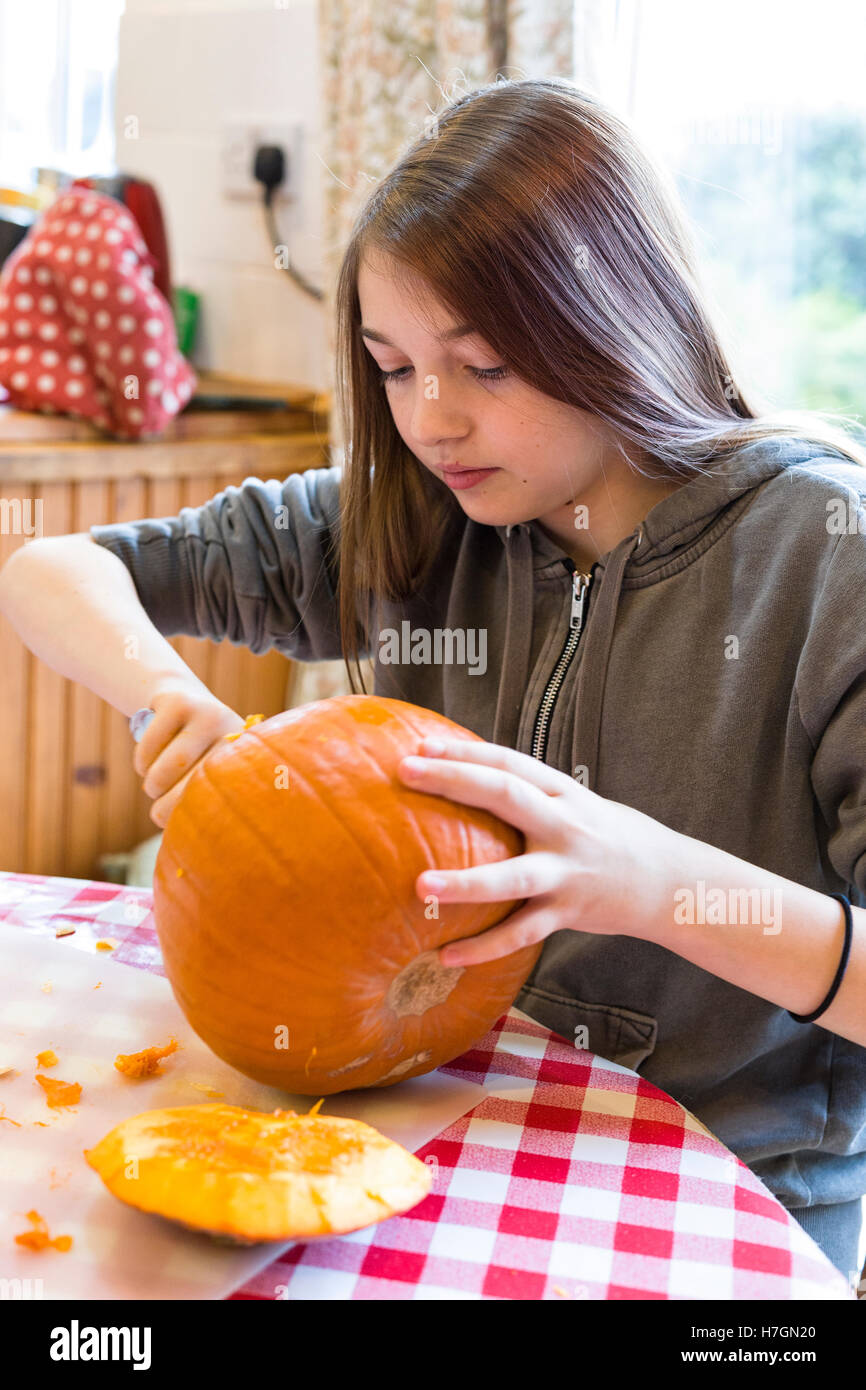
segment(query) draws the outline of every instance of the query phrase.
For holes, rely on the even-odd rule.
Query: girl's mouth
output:
[[[454,469],[441,469],[442,476],[447,485],[454,490],[462,490],[472,487],[501,470],[497,468],[483,469],[470,469],[456,468]]]

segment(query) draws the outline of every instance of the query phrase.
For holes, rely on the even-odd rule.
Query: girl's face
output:
[[[509,373],[486,341],[457,322],[420,286],[411,302],[388,272],[387,259],[362,260],[358,282],[364,344],[386,377],[383,385],[397,430],[415,457],[447,485],[452,487],[466,515],[481,524],[496,525],[539,519],[557,536],[575,538],[574,506],[578,502],[588,505],[590,534],[610,505],[612,476],[625,466],[605,425],[589,414],[548,397]],[[599,513],[593,521],[593,499],[597,493]]]

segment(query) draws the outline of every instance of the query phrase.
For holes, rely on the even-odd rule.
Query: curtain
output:
[[[608,9],[613,0],[385,0],[319,0],[318,21],[323,111],[320,151],[324,169],[324,309],[328,333],[329,390],[334,398],[334,284],[353,220],[376,183],[389,171],[403,150],[430,129],[435,111],[464,92],[496,79],[547,75],[574,76],[576,27],[580,9]],[[296,670],[286,698],[294,705],[349,690],[344,668],[341,662],[328,662]],[[340,462],[342,448],[336,411],[331,413],[332,461]],[[362,663],[368,690],[372,690],[372,667]],[[598,23],[587,30],[587,42],[595,42]]]
[[[422,135],[443,103],[498,77],[573,74],[576,0],[380,0],[320,0],[318,12],[322,92],[321,158],[325,167],[324,272],[329,333],[333,334],[333,288],[339,263],[355,216],[376,183],[388,172],[403,150]],[[329,341],[329,361],[333,358],[333,341]]]

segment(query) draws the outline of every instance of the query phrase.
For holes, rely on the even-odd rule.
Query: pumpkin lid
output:
[[[176,1221],[190,1228],[244,1242],[330,1237],[362,1228],[413,1207],[432,1189],[432,1173],[428,1166],[365,1122],[315,1113],[299,1115],[292,1111],[259,1112],[217,1102],[143,1112],[124,1121],[83,1154],[113,1195],[132,1206]]]

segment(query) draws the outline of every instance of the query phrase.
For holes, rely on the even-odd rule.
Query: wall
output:
[[[298,289],[286,274],[273,268],[273,252],[259,202],[226,200],[222,192],[221,148],[224,123],[237,121],[304,122],[299,203],[277,203],[278,228],[294,265],[321,288],[322,205],[326,173],[316,153],[319,143],[318,55],[315,0],[129,0],[121,22],[116,97],[117,161],[121,171],[150,179],[159,191],[169,235],[174,283],[188,285],[202,296],[200,329],[194,359],[197,365],[266,380],[287,381],[326,390],[326,328],[322,304]],[[129,138],[132,117],[136,118],[138,138]]]

